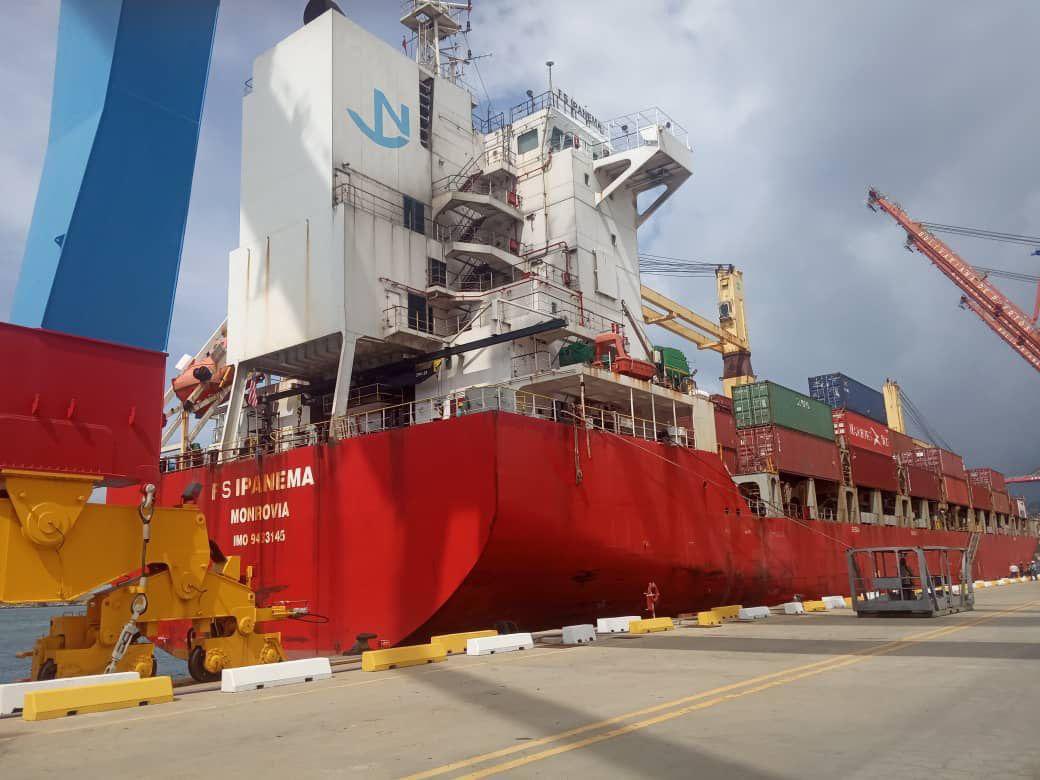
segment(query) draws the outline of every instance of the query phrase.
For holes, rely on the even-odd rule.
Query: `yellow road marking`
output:
[[[489,767],[463,776],[467,778],[485,777],[613,738],[726,702],[860,662],[875,656],[887,654],[906,647],[957,632],[1040,603],[1033,601],[995,614],[957,625],[910,635],[857,653],[834,656],[823,660],[760,676],[578,727],[562,732],[409,775],[402,780],[419,780],[444,774],[551,743],[651,713],[669,710],[657,716],[625,725],[615,729]]]

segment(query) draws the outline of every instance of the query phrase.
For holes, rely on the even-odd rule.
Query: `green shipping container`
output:
[[[732,393],[735,422],[738,429],[772,424],[831,440],[835,439],[830,406],[771,381],[765,381],[753,384],[734,387]]]

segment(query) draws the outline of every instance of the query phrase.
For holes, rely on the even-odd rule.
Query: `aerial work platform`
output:
[[[851,548],[846,551],[848,564],[852,603],[858,617],[869,615],[899,615],[933,617],[974,609],[974,591],[971,570],[975,543],[966,548],[950,547],[889,547]]]

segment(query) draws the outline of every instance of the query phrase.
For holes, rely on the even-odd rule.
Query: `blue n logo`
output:
[[[378,145],[388,148],[401,148],[410,141],[410,133],[409,120],[410,114],[408,105],[401,104],[399,113],[395,111],[381,90],[374,89],[374,128],[369,126],[361,116],[351,109],[347,109],[350,116],[364,134]],[[386,136],[383,131],[384,125],[384,114],[389,116],[397,128],[399,135],[395,136]]]

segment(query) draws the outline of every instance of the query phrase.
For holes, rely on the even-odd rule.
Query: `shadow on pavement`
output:
[[[513,687],[508,687],[469,673],[462,669],[452,669],[446,673],[417,677],[414,683],[424,685],[471,707],[516,723],[515,745],[613,717],[611,713],[592,712]],[[776,777],[695,749],[688,745],[663,738],[651,732],[652,726],[576,749],[576,755],[594,756],[602,766],[596,776],[603,776],[606,769],[614,770],[611,774],[630,776],[720,778],[732,779],[736,777],[765,780]],[[529,752],[521,751],[466,768],[473,771],[601,734],[624,725],[620,722],[561,740],[533,746]],[[465,754],[453,757],[449,761],[465,760],[471,756],[514,746],[510,744],[484,744],[479,747],[474,742]],[[543,776],[559,776],[551,763],[536,762],[531,765],[532,774]],[[642,705],[633,705],[632,710],[656,703],[649,701]],[[695,726],[690,728],[691,741],[696,738]],[[440,765],[431,761],[430,769]],[[668,710],[643,716],[650,717]],[[560,759],[550,756],[549,762]]]

